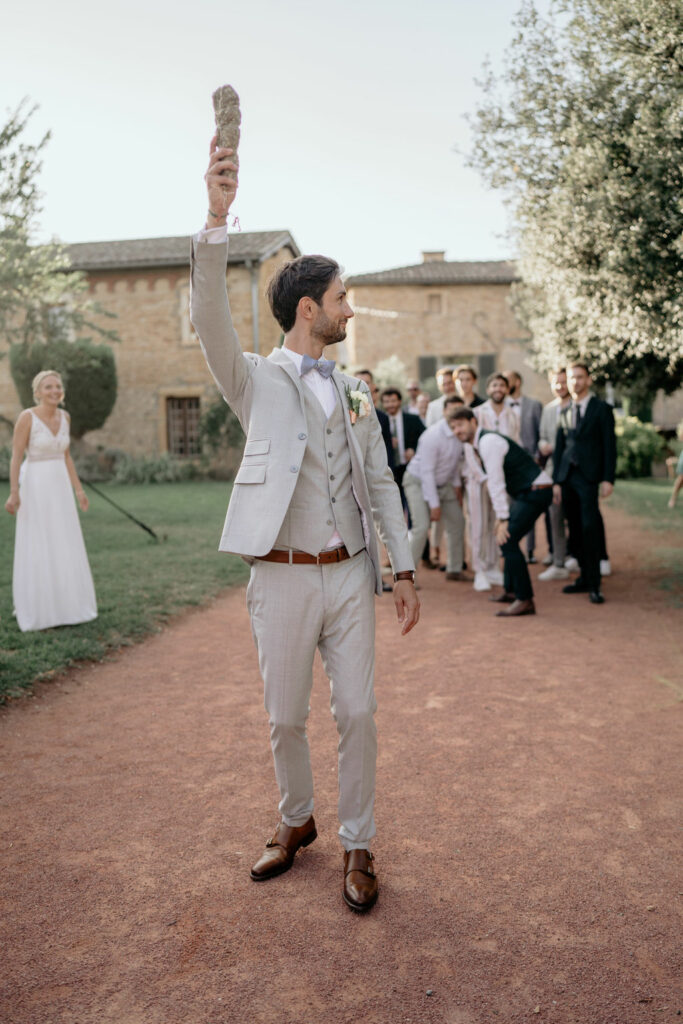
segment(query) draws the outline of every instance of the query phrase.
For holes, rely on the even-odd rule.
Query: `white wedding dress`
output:
[[[59,428],[55,436],[45,423],[31,411],[31,427],[27,456],[20,473],[20,506],[17,512],[13,575],[13,597],[17,622],[22,631],[40,630],[55,626],[82,623],[97,617],[95,592],[82,534],[78,513],[65,459],[70,440],[67,416],[62,410]]]

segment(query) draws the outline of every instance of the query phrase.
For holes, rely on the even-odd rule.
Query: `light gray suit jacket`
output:
[[[232,323],[226,288],[227,245],[192,242],[190,315],[214,379],[224,397],[237,416],[247,436],[242,462],[236,476],[219,549],[254,558],[270,552],[285,518],[298,477],[296,470],[302,461],[308,433],[301,381],[293,362],[277,348],[266,358],[242,351]],[[361,511],[367,550],[375,568],[377,594],[382,592],[381,566],[373,521],[388,552],[395,572],[414,569],[399,493],[387,461],[386,450],[377,417],[371,414],[351,424],[344,385],[369,393],[365,383],[334,370],[332,377],[345,412],[344,421],[351,462],[353,490]]]

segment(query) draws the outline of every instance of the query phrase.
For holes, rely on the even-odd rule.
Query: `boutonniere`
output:
[[[356,420],[370,414],[370,402],[367,394],[359,390],[351,390],[350,385],[345,385],[345,390],[351,423],[355,424]]]

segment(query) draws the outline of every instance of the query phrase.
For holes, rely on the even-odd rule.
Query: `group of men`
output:
[[[403,409],[401,390],[391,386],[380,392],[369,370],[360,371],[377,403],[388,457],[409,518],[412,556],[416,565],[434,567],[428,539],[432,530],[432,551],[440,548],[439,537],[446,537],[446,580],[464,580],[466,522],[475,590],[486,591],[502,583],[504,590],[490,599],[504,606],[496,614],[507,618],[536,613],[528,565],[535,563],[536,519],[545,515],[549,552],[540,580],[566,580],[565,593],[587,593],[592,604],[602,604],[601,575],[610,571],[599,499],[611,493],[617,460],[612,409],[590,392],[589,368],[579,363],[551,374],[551,385],[555,398],[546,405],[523,394],[523,379],[517,371],[492,373],[486,383],[486,399],[476,393],[477,372],[472,366],[442,367],[436,375],[440,396],[429,403],[424,416]],[[420,385],[411,381],[407,390],[413,402]],[[580,569],[579,577],[570,583],[570,569]],[[526,557],[520,552],[519,540],[525,539]],[[498,565],[501,553],[505,562],[503,573]]]

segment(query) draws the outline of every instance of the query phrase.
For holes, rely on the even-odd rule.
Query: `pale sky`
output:
[[[44,195],[40,240],[55,236],[66,242],[188,235],[203,224],[206,206],[203,179],[213,127],[211,92],[227,81],[241,94],[242,116],[240,188],[235,206],[243,231],[289,229],[302,251],[331,255],[353,274],[421,262],[421,249],[444,249],[448,260],[502,259],[513,255],[505,238],[506,216],[500,196],[485,189],[454,148],[469,146],[464,114],[475,109],[478,93],[474,82],[488,53],[497,68],[513,34],[512,19],[522,0],[349,0],[344,4],[267,0],[217,3],[213,0],[121,0],[105,5],[88,0],[36,0],[29,4],[14,3],[3,12],[0,109],[3,118],[25,95],[40,107],[28,130],[33,141],[48,127],[52,132],[39,182]]]

